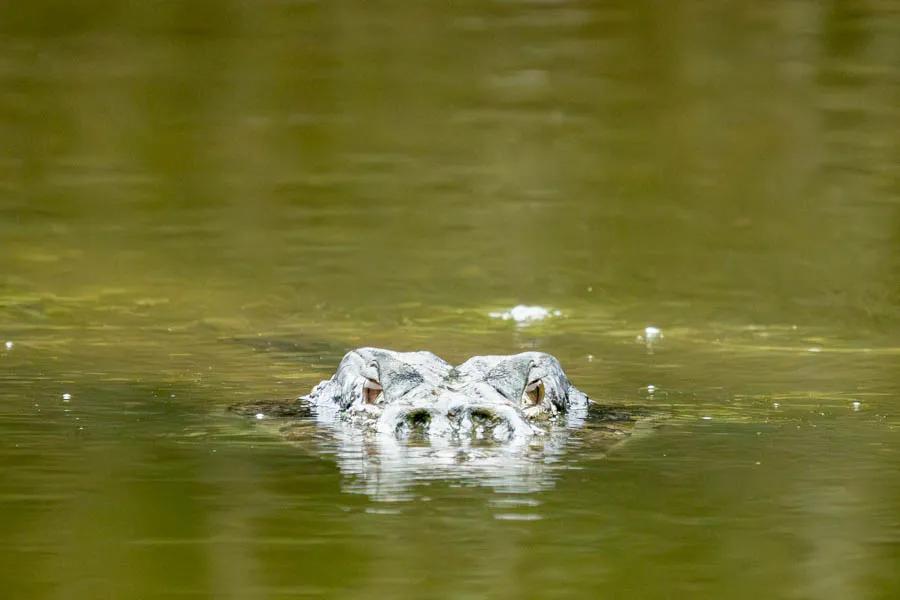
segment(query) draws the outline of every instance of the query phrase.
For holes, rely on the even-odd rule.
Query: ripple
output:
[[[494,515],[495,520],[512,521],[538,521],[543,519],[543,516],[538,514],[505,513],[499,513]]]

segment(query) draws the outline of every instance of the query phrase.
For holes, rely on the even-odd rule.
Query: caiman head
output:
[[[346,354],[331,379],[321,382],[303,399],[312,404],[321,418],[342,421],[360,429],[403,438],[413,436],[445,436],[502,441],[545,433],[546,425],[561,421],[568,424],[580,422],[586,414],[589,398],[570,383],[556,358],[546,353],[528,352],[506,356],[476,356],[455,368],[431,352],[398,352],[374,348],[360,348]]]

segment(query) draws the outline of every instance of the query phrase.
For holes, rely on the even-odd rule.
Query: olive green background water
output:
[[[892,1],[752,2],[240,2],[41,1],[0,3],[0,587],[4,598],[104,599],[135,598],[897,598],[900,586],[900,11]],[[400,468],[374,492],[327,435],[308,424],[288,443],[263,423],[226,414],[231,403],[296,396],[330,373],[345,350],[360,345],[431,350],[456,363],[477,354],[539,349],[557,354],[574,382],[601,403],[658,414],[657,427],[608,453],[589,427],[573,435],[562,457],[491,475],[461,463],[459,477],[424,477]],[[523,327],[487,316],[522,302],[559,310],[563,316]],[[636,338],[651,324],[665,336],[650,347]]]

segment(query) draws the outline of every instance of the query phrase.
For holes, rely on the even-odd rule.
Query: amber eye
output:
[[[366,403],[371,404],[376,404],[382,394],[383,388],[377,381],[367,378],[363,385],[363,398]]]
[[[524,391],[522,401],[524,406],[534,406],[540,404],[544,397],[544,386],[542,380],[536,380],[527,385]]]

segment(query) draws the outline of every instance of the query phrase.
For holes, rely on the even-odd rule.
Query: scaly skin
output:
[[[580,425],[586,415],[589,398],[570,383],[556,358],[546,353],[530,352],[507,356],[475,356],[456,368],[428,351],[403,353],[374,348],[360,348],[346,354],[332,378],[317,385],[304,399],[314,407],[320,419],[348,424],[358,429],[403,437],[415,436],[490,439],[506,442],[545,434],[550,424]]]

